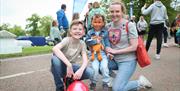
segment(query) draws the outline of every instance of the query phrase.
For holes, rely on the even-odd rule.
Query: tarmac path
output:
[[[43,54],[45,55],[40,55],[30,56],[15,58],[4,59],[0,59],[0,91],[55,91],[55,87],[54,83],[53,78],[50,72],[50,64],[51,66],[50,59],[52,54]],[[139,75],[143,75],[147,77],[152,83],[153,84],[153,88],[152,88],[147,91],[180,91],[180,48],[173,46],[173,43],[171,38],[169,45],[171,46],[168,48],[162,48],[161,56],[161,60],[155,60],[154,58],[156,45],[154,40],[149,52],[150,58],[151,56],[152,63],[150,66],[143,68],[143,69],[138,66],[136,71],[132,78],[132,80],[134,79],[138,79]],[[102,91],[102,84],[101,79],[98,83],[97,91]],[[85,82],[88,83],[88,81]]]

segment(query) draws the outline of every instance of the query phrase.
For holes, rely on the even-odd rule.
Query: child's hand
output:
[[[107,55],[110,59],[111,61],[114,57],[115,56],[109,53],[107,53]]]
[[[83,72],[80,68],[79,70],[77,70],[73,76],[73,79],[76,80],[81,79]]]
[[[74,73],[73,70],[72,65],[68,66],[67,67],[67,72],[66,76],[71,78]]]
[[[98,36],[96,40],[98,42],[96,43],[101,43],[101,40],[102,38]]]
[[[101,40],[99,39],[95,40],[98,42],[96,43],[101,43]]]

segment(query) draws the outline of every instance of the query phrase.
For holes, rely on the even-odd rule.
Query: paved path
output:
[[[44,54],[46,55],[41,55],[31,56],[16,58],[4,59],[0,59],[0,91],[55,91],[55,88],[51,73],[50,72],[50,60],[51,54]],[[138,67],[135,73],[132,78],[132,80],[134,79],[138,79],[138,76],[142,74],[146,76],[152,83],[153,84],[153,88],[148,90],[149,91],[180,91],[180,48],[173,46],[172,41],[172,39],[169,44],[170,44],[170,48],[162,48],[161,56],[161,60],[156,60],[154,59],[155,51],[155,44],[153,40],[153,44],[150,49],[149,54],[152,60],[152,65],[142,69],[143,68]],[[101,84],[102,86],[101,80],[99,80],[98,89],[97,91],[102,91],[102,89]]]

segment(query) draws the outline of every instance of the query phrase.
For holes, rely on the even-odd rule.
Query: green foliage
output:
[[[34,55],[41,54],[50,53],[52,49],[53,46],[38,46],[36,47],[31,47],[23,48],[22,53],[8,54],[0,54],[0,59],[8,58],[17,57],[23,56]]]
[[[41,18],[39,22],[40,22],[39,31],[40,31],[40,35],[44,36],[48,36],[50,32],[51,22],[52,24],[53,18],[50,16],[45,16]]]
[[[9,31],[10,32],[18,36],[22,36],[25,35],[25,31],[19,26],[15,25],[12,27],[11,28],[10,24],[3,24],[1,25],[0,26],[0,31],[3,30]]]
[[[40,20],[41,19],[39,15],[35,14],[31,14],[33,15],[31,17],[26,19],[26,20],[29,24],[26,25],[26,29],[30,31],[30,33],[32,36],[36,36],[40,35],[40,31],[38,29],[38,24]]]
[[[134,2],[134,7],[133,8],[134,12],[133,10],[135,17],[136,15],[136,21],[138,21],[139,17],[141,14],[141,9],[144,5],[145,3],[149,6],[150,5],[155,1],[153,0],[133,0]],[[171,6],[170,8],[170,3],[173,1],[169,0],[161,0],[161,1],[165,6],[167,8],[167,12],[169,19],[170,22],[172,22],[172,21],[175,17],[177,13],[177,11],[175,11]],[[132,0],[121,0],[125,3],[127,10],[128,13],[130,9],[129,10],[130,6],[126,3],[128,3]],[[145,15],[145,19],[149,22],[150,18],[150,15],[146,16]]]
[[[14,25],[14,27],[9,29],[10,32],[18,36],[24,36],[25,34],[25,32],[20,26]]]
[[[4,24],[0,25],[0,31],[3,30],[7,30],[8,31],[10,27],[10,24]]]

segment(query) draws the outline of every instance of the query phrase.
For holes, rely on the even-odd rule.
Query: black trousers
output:
[[[155,36],[157,40],[156,54],[160,54],[161,50],[162,40],[162,35],[164,28],[164,23],[160,23],[162,24],[155,24],[157,25],[150,24],[150,28],[148,29],[150,29],[148,33],[148,38],[146,44],[146,50],[148,51],[152,41],[153,37]]]
[[[163,33],[164,43],[167,43],[168,31],[167,33],[168,29],[165,27],[164,26]]]

